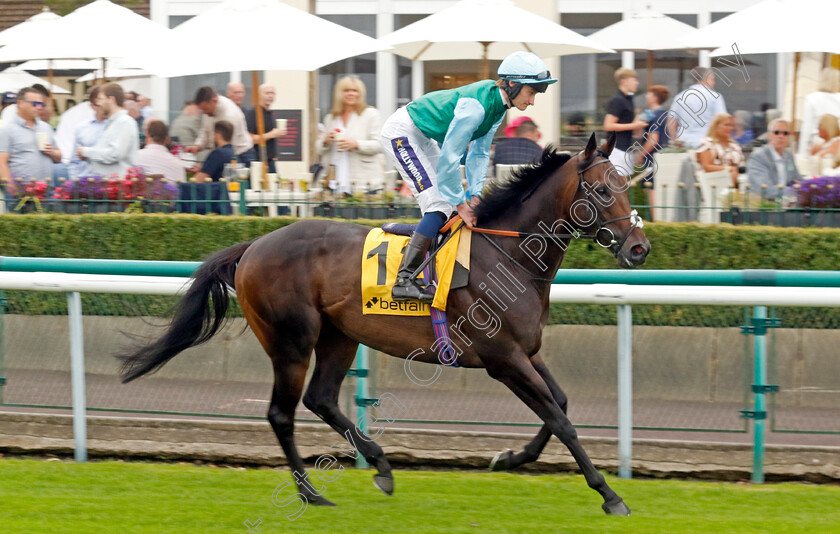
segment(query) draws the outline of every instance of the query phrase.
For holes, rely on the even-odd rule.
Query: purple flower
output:
[[[798,200],[799,206],[803,208],[840,208],[840,177],[829,176],[825,177],[819,177],[803,181],[800,185],[796,193]]]

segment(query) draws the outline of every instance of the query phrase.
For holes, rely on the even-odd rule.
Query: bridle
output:
[[[635,209],[627,215],[603,221],[597,209],[593,208],[595,219],[590,227],[597,226],[595,232],[591,234],[584,234],[579,232],[562,234],[558,233],[531,233],[489,229],[474,227],[472,231],[477,232],[508,259],[531,276],[533,280],[550,283],[554,280],[536,276],[491,239],[487,234],[521,238],[538,237],[555,239],[560,238],[591,239],[600,246],[608,249],[617,257],[626,241],[635,228],[644,228],[644,222]],[[584,173],[595,167],[605,163],[610,163],[609,156],[598,147],[589,165],[580,164],[578,168],[578,185],[576,191],[582,189],[589,203],[598,203],[597,199],[591,200],[591,191],[585,186]],[[607,225],[626,219],[630,219],[632,225],[620,241],[616,240],[614,232]],[[524,197],[526,198],[534,192],[535,187]],[[596,161],[599,155],[604,159]]]
[[[595,219],[591,226],[597,226],[596,232],[592,235],[580,236],[583,237],[591,238],[599,245],[610,250],[616,258],[620,251],[634,229],[644,227],[644,221],[638,214],[636,210],[631,210],[630,214],[603,221],[597,209],[594,209]],[[579,166],[577,173],[579,179],[578,186],[578,190],[582,189],[590,203],[598,203],[598,198],[592,200],[592,192],[585,186],[584,173],[593,168],[605,163],[610,163],[609,156],[599,148],[595,151],[594,160],[599,156],[605,158],[598,161],[593,161],[585,167]],[[616,241],[614,232],[607,225],[629,218],[632,224],[629,230],[625,232],[621,241]]]

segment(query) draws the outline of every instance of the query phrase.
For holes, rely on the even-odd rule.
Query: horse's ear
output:
[[[593,132],[590,137],[586,147],[584,151],[584,161],[588,161],[593,155],[597,147],[597,143],[595,133]]]
[[[606,141],[602,147],[602,151],[606,153],[609,157],[615,146],[617,135],[615,131],[610,131],[607,137]]]

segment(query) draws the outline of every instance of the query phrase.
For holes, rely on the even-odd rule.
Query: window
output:
[[[322,67],[318,72],[318,80],[319,92],[318,99],[321,121],[332,107],[334,87],[339,78],[348,75],[354,75],[359,77],[365,85],[368,105],[376,105],[376,53],[372,53],[347,59]],[[376,37],[376,15],[319,15],[324,19],[371,37]]]

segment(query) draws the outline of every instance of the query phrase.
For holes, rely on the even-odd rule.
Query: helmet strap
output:
[[[509,80],[504,80],[502,87],[505,92],[508,96],[511,102],[511,106],[513,105],[513,101],[522,89],[522,84],[518,82],[513,82],[512,87],[508,81]]]

